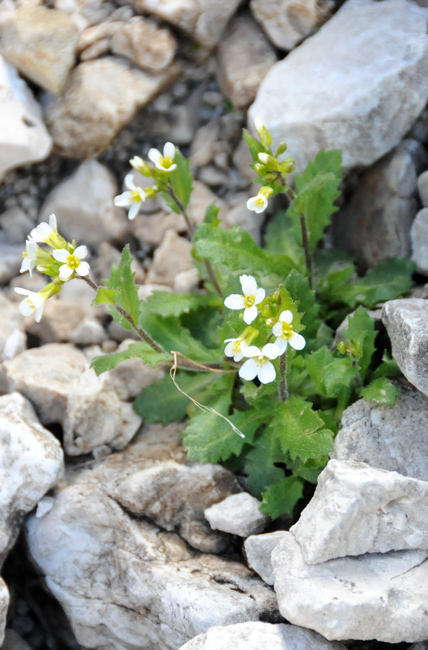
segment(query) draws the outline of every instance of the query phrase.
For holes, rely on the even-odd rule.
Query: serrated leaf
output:
[[[275,254],[285,255],[292,260],[296,268],[303,272],[306,270],[304,252],[299,241],[300,234],[296,234],[296,230],[295,225],[292,220],[288,217],[284,211],[276,213],[272,219],[268,224],[265,235],[265,250]]]
[[[352,356],[357,363],[362,381],[364,381],[365,375],[370,364],[375,348],[374,342],[378,333],[375,330],[375,322],[363,307],[359,307],[354,313],[348,317],[348,327],[343,333],[345,341],[351,343],[354,349]]]
[[[385,377],[376,379],[373,381],[361,391],[361,396],[367,401],[374,401],[378,404],[387,404],[392,406],[395,404],[398,393],[398,389]]]
[[[282,478],[281,480],[270,486],[267,489],[263,494],[263,501],[260,510],[271,517],[273,520],[283,515],[291,514],[297,502],[303,496],[303,491],[304,481],[298,477],[291,476]]]
[[[374,372],[373,371],[372,379],[382,378],[380,377],[393,378],[399,376],[402,374],[401,370],[398,365],[394,358],[392,358],[388,351],[385,350],[383,354],[382,362]]]
[[[144,388],[134,402],[134,410],[148,422],[165,424],[174,421],[179,422],[183,420],[187,414],[191,401],[176,388],[170,376],[168,375],[160,380]],[[190,373],[179,371],[176,375],[176,381],[183,391],[200,402],[205,403],[225,387],[219,383],[219,375],[208,373]]]
[[[182,433],[184,447],[188,452],[189,460],[214,463],[227,460],[230,456],[240,454],[244,445],[252,443],[256,432],[270,417],[270,410],[266,410],[253,408],[247,411],[237,411],[229,416],[225,404],[224,396],[219,396],[218,401],[210,405],[225,416],[241,431],[245,438],[240,437],[237,432],[233,430],[229,423],[217,415],[210,413],[201,413],[192,418],[189,424]]]
[[[325,347],[323,347],[309,355],[305,359],[308,370],[316,385],[319,392],[322,396],[333,398],[338,398],[344,390],[350,387],[358,371],[357,367],[352,365],[352,360],[348,357],[336,357],[333,352]]]
[[[254,163],[259,163],[258,157],[258,153],[265,152],[267,151],[264,146],[245,129],[243,129],[243,136],[246,143],[249,148]]]
[[[296,188],[296,199],[290,207],[288,214],[297,220],[300,214],[304,213],[309,236],[309,243],[312,252],[323,236],[325,228],[330,224],[330,216],[338,209],[334,202],[340,194],[338,187],[341,181],[342,171],[342,158],[340,150],[326,151],[322,149],[313,161],[309,162],[303,174],[296,174],[295,184]]]
[[[265,274],[275,274],[280,277],[286,277],[294,265],[293,261],[286,256],[269,253],[258,246],[247,232],[238,226],[234,226],[228,230],[214,228],[204,223],[198,230],[195,239],[194,244],[197,254],[217,264],[222,264],[232,271],[244,271],[253,275],[259,271]]]
[[[220,211],[220,208],[213,201],[206,210],[204,219],[204,223],[210,225],[214,227],[218,226],[221,222],[221,220],[217,218]]]
[[[130,267],[133,259],[131,255],[129,245],[123,249],[120,265],[112,265],[110,278],[103,281],[106,288],[115,292],[115,303],[124,309],[131,317],[135,325],[138,325],[140,310],[140,300],[138,296],[137,286],[134,279],[134,274]],[[109,310],[116,322],[118,322],[127,330],[131,329],[130,323],[112,306]],[[108,294],[112,297],[112,293]]]
[[[112,307],[116,302],[117,291],[113,289],[108,289],[104,287],[99,287],[95,298],[92,304],[96,306],[99,305],[106,305]]]
[[[324,422],[320,416],[312,410],[311,404],[302,399],[293,397],[277,405],[271,422],[268,429],[279,441],[283,452],[288,453],[293,461],[298,456],[304,463],[311,458],[317,458],[330,452],[333,448],[333,434],[330,430],[324,429]]]
[[[174,161],[177,167],[170,175],[170,181],[175,195],[181,203],[185,210],[187,209],[190,199],[191,193],[193,189],[193,175],[190,170],[190,162],[183,156],[179,150],[176,150]]]
[[[283,453],[277,439],[269,432],[265,429],[256,440],[253,448],[246,455],[245,467],[248,477],[247,482],[255,496],[259,499],[269,485],[272,485],[284,477],[284,470],[280,467],[275,466],[275,463],[281,463],[285,465],[286,457]]]
[[[302,463],[298,457],[294,462],[290,460],[287,464],[288,470],[292,471],[293,476],[300,477],[312,484],[317,484],[319,475],[322,471],[329,460],[329,456],[323,456],[318,459],[311,459],[305,463]]]
[[[131,358],[140,358],[143,363],[156,367],[160,363],[170,363],[172,359],[170,355],[157,352],[146,342],[130,344],[127,349],[123,351],[104,355],[93,358],[91,366],[95,371],[97,375],[113,369],[121,362]]]
[[[315,292],[310,288],[308,278],[304,276],[296,270],[292,270],[289,274],[284,282],[284,286],[288,291],[292,299],[297,303],[298,311],[302,314],[301,323],[305,329],[305,338],[311,338],[315,335],[321,323],[319,319],[319,306],[315,300]]]
[[[155,291],[144,301],[144,308],[150,313],[165,317],[174,316],[179,316],[196,310],[202,307],[213,306],[217,307],[221,304],[217,296],[212,295],[210,296],[196,293],[190,294],[179,294],[163,291]]]

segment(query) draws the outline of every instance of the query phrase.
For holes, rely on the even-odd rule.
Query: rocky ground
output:
[[[154,650],[310,650],[428,649],[428,455],[426,441],[428,405],[426,279],[428,275],[428,13],[427,1],[317,0],[141,0],[112,2],[99,0],[0,0],[0,552],[0,643],[5,650],[45,649]],[[140,389],[163,376],[164,370],[146,367],[134,359],[97,378],[88,365],[94,356],[126,347],[131,340],[99,309],[90,306],[93,289],[75,279],[46,305],[41,324],[20,315],[14,287],[40,290],[44,278],[19,274],[25,237],[54,211],[63,234],[89,246],[94,278],[106,277],[125,243],[131,244],[142,299],[154,289],[187,292],[199,285],[184,221],[155,199],[146,202],[134,222],[113,204],[132,157],[171,140],[189,155],[196,182],[189,209],[192,220],[201,221],[206,207],[216,199],[225,225],[240,224],[260,243],[268,215],[248,212],[252,175],[241,139],[242,126],[252,128],[255,116],[265,121],[277,141],[286,140],[300,170],[320,148],[342,148],[346,173],[342,203],[329,239],[354,254],[363,270],[395,254],[415,260],[418,285],[411,297],[385,304],[381,319],[404,377],[396,381],[400,396],[393,408],[360,401],[346,410],[332,457],[313,496],[309,489],[301,515],[271,523],[228,469],[188,462],[180,443],[180,425],[144,425],[131,406]]]

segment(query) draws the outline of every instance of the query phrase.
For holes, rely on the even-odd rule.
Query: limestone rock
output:
[[[84,346],[99,345],[108,339],[107,334],[100,322],[93,318],[86,317],[79,322],[71,337],[70,341],[76,345]]]
[[[362,555],[366,553],[385,553],[396,550],[428,549],[428,482],[405,477],[397,473],[374,468],[366,464],[353,461],[330,460],[318,479],[318,484],[314,496],[301,514],[299,521],[290,529],[301,548],[306,564],[317,564],[340,557]]]
[[[178,650],[247,650],[251,649],[260,650],[267,648],[271,650],[346,650],[342,644],[329,642],[316,633],[296,626],[280,624],[274,624],[258,622],[247,622],[225,627],[213,627],[205,634],[200,635],[183,646]]]
[[[129,63],[114,57],[106,57],[101,59],[81,63],[74,69],[61,96],[57,97],[50,95],[45,98],[46,121],[59,152],[65,156],[83,158],[94,156],[102,151],[110,144],[121,128],[131,120],[136,110],[146,104],[173,78],[177,71],[171,67],[165,72],[155,75],[131,68]]]
[[[39,338],[42,343],[63,342],[69,342],[72,338],[76,329],[83,320],[85,316],[85,311],[79,306],[65,302],[64,300],[53,299],[46,302],[42,320],[37,323],[32,315],[25,319],[26,329],[29,333]]]
[[[3,26],[1,42],[2,51],[5,57],[18,68],[20,72],[41,87],[55,94],[60,93],[74,64],[75,52],[78,40],[78,31],[72,19],[67,15],[55,9],[48,9],[43,6],[24,6],[18,8],[7,23]]]
[[[183,217],[174,213],[160,211],[150,215],[140,214],[129,224],[133,234],[140,243],[142,247],[153,246],[158,246],[161,242],[165,234],[169,230],[173,230],[180,234],[188,231]]]
[[[346,409],[342,417],[342,425],[334,442],[334,453],[330,455],[340,460],[353,460],[363,462],[382,469],[398,472],[403,475],[426,481],[428,480],[428,456],[426,442],[426,425],[428,417],[428,399],[404,380],[394,382],[399,390],[395,406],[383,406],[361,399]]]
[[[6,619],[9,602],[9,592],[6,585],[0,577],[0,644],[3,644],[4,636],[4,632],[6,624]]]
[[[135,399],[142,389],[164,377],[165,373],[162,367],[158,367],[154,368],[148,364],[144,364],[141,359],[135,358],[131,358],[122,362],[114,369],[108,372],[108,384],[111,385],[120,398],[125,401]],[[117,350],[119,352],[127,349],[130,344],[134,344],[136,340],[130,339],[125,339],[119,346]]]
[[[70,476],[70,482],[57,492],[52,509],[42,518],[31,517],[28,522],[27,535],[32,558],[46,578],[46,584],[65,610],[79,643],[85,647],[136,648],[143,650],[173,650],[213,626],[276,617],[275,595],[241,564],[210,555],[192,552],[176,534],[163,532],[145,520],[130,518],[124,509],[102,491],[89,470]]]
[[[285,140],[288,145],[288,155],[296,158],[296,167],[299,172],[321,149],[342,148],[345,169],[372,164],[398,144],[426,104],[428,93],[428,36],[426,32],[427,11],[413,3],[394,0],[378,3],[371,0],[354,0],[345,3],[330,21],[283,60],[274,66],[261,84],[256,100],[250,110],[249,119],[251,126],[257,116],[271,130],[275,144]]]
[[[411,226],[410,235],[412,251],[412,255],[411,259],[415,262],[418,271],[424,275],[428,275],[428,250],[427,246],[428,238],[428,208],[426,207],[418,212]]]
[[[0,396],[0,458],[1,474],[3,478],[0,488],[0,565],[15,541],[19,531],[19,527],[25,515],[33,509],[46,492],[53,488],[61,477],[63,472],[63,453],[58,440],[40,424],[30,403],[19,393]]]
[[[212,47],[217,44],[227,23],[239,6],[241,0],[205,0],[201,2],[197,0],[135,0],[134,6],[137,11],[150,13],[181,29],[202,45]]]
[[[420,198],[424,207],[428,207],[428,170],[426,170],[418,177],[417,181],[417,185]]]
[[[235,18],[230,22],[217,50],[219,84],[222,91],[238,109],[244,109],[254,100],[260,84],[272,66],[278,61],[274,50],[256,23],[250,17],[243,16]]]
[[[261,512],[258,508],[262,503],[245,491],[241,493],[232,495],[208,508],[204,514],[212,529],[226,532],[245,538],[263,531],[269,522],[269,517]]]
[[[363,640],[374,639],[389,643],[414,642],[426,639],[428,635],[428,622],[425,614],[428,602],[427,582],[428,578],[428,553],[424,551],[397,551],[384,554],[370,554],[333,560],[311,566],[304,562],[302,552],[292,533],[286,533],[283,540],[272,551],[272,561],[274,569],[275,588],[281,613],[290,623],[313,629],[330,640],[358,639]]]
[[[10,244],[4,241],[3,237],[0,237],[0,285],[9,283],[11,279],[15,277],[18,273],[22,262],[22,252],[23,248],[22,244]],[[2,235],[1,231],[0,235]]]
[[[130,404],[121,401],[116,393],[108,383],[108,378],[102,375],[98,378],[92,369],[88,368],[85,355],[68,344],[51,343],[39,348],[27,350],[14,359],[3,363],[4,381],[8,392],[19,391],[31,401],[43,424],[58,422],[63,426],[64,448],[69,455],[76,455],[88,453],[101,445],[108,445],[114,449],[122,449],[135,434],[140,425],[140,418],[134,413]]]
[[[49,155],[52,145],[52,140],[43,122],[40,107],[34,98],[30,90],[24,81],[20,79],[14,66],[7,62],[0,55],[0,180],[5,172],[16,167],[43,160]]]
[[[250,536],[245,540],[244,547],[247,560],[252,569],[263,579],[263,581],[270,585],[274,584],[272,564],[271,563],[271,553],[276,546],[283,538],[285,531],[275,531],[275,532]]]
[[[119,240],[127,230],[127,221],[121,209],[114,206],[113,199],[119,192],[116,182],[111,173],[105,166],[95,160],[85,160],[72,175],[61,182],[47,197],[40,212],[39,221],[48,221],[51,212],[57,215],[60,232],[70,241],[74,238],[80,243],[95,247],[106,241]]]
[[[10,301],[4,294],[0,292],[0,320],[1,324],[0,339],[0,361],[3,360],[12,358],[11,351],[14,346],[14,342],[17,336],[16,332],[23,333],[22,331],[21,318],[18,311],[17,305]]]
[[[318,2],[314,0],[251,0],[250,6],[255,18],[261,25],[274,45],[280,49],[291,50],[302,40],[312,32],[330,16],[334,3],[329,0]]]
[[[172,286],[177,275],[182,272],[194,268],[193,261],[191,254],[191,244],[188,240],[178,236],[174,230],[167,230],[161,243],[154,253],[153,260],[147,275],[147,282],[154,284],[164,284]]]
[[[111,49],[114,54],[128,58],[134,63],[144,69],[153,72],[161,71],[168,67],[172,62],[174,58],[177,45],[175,40],[170,31],[164,28],[159,28],[156,24],[151,21],[137,17],[127,23],[123,23],[121,28],[113,35],[111,42]]]
[[[388,301],[383,307],[383,320],[392,344],[392,354],[403,373],[410,383],[417,387],[424,395],[428,395],[428,368],[426,364],[426,356],[428,352],[428,331],[426,327],[428,312],[428,302],[417,298]]]
[[[5,241],[9,243],[19,243],[22,247],[22,244],[34,226],[33,222],[22,209],[17,206],[8,209],[0,215],[0,225],[5,237]]]
[[[356,190],[343,210],[338,213],[334,220],[334,237],[338,245],[346,249],[366,266],[372,267],[377,265],[380,261],[398,255],[409,259],[411,253],[410,238],[410,227],[419,207],[414,195],[416,188],[416,166],[410,148],[415,141],[407,140],[384,159],[366,171],[360,179]]]
[[[230,541],[229,536],[211,530],[204,517],[204,510],[221,499],[228,498],[241,489],[232,473],[218,465],[194,463],[184,465],[185,457],[182,452],[179,433],[183,426],[173,424],[166,427],[158,425],[146,425],[136,439],[124,452],[112,455],[95,471],[105,493],[112,497],[128,511],[138,516],[148,517],[156,524],[169,531],[176,531],[193,547],[204,552],[217,553],[225,550]]]
[[[71,14],[74,19],[79,18],[77,22],[84,27],[98,23],[108,18],[115,8],[113,4],[105,0],[54,0],[54,7],[67,14]]]

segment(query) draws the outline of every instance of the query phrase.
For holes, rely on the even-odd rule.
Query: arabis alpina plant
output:
[[[125,186],[129,189],[114,198],[114,204],[119,207],[129,207],[128,218],[131,220],[135,219],[143,202],[146,200],[147,196],[146,191],[142,188],[135,185],[132,172],[125,177]]]
[[[234,310],[244,310],[243,316],[245,323],[250,324],[257,318],[258,312],[257,306],[264,300],[266,293],[263,288],[258,288],[257,283],[254,277],[249,275],[241,275],[240,279],[243,295],[237,294],[230,294],[224,301],[224,305],[228,308]]]
[[[87,256],[88,252],[86,246],[83,245],[76,248],[73,252],[70,252],[66,249],[62,249],[54,250],[53,253],[54,258],[61,263],[59,270],[59,277],[63,282],[71,279],[76,275],[83,277],[88,275],[90,268],[88,263],[82,260]]]
[[[61,283],[51,282],[38,292],[34,292],[23,288],[16,287],[14,292],[26,296],[19,306],[19,311],[24,316],[28,316],[34,313],[36,322],[40,322],[42,316],[45,303],[47,299],[58,293],[61,289]]]
[[[170,173],[177,169],[177,165],[174,162],[176,151],[174,144],[168,141],[164,146],[163,153],[162,155],[158,150],[153,148],[149,150],[148,155],[149,160],[154,163],[156,168],[161,171],[169,174]]]
[[[276,377],[276,370],[271,361],[277,359],[281,354],[281,350],[274,344],[268,343],[261,349],[255,346],[248,346],[244,348],[244,356],[249,357],[244,363],[239,370],[239,376],[244,379],[249,381],[253,380],[257,377],[262,384],[267,384],[273,382]]]
[[[277,337],[275,343],[283,354],[286,350],[288,344],[296,350],[302,350],[305,346],[306,342],[303,336],[293,331],[292,323],[293,319],[293,313],[289,310],[285,310],[280,314],[278,322],[272,327],[272,333]]]

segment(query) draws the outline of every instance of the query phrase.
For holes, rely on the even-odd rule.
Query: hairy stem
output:
[[[280,372],[281,376],[280,389],[280,398],[283,402],[289,398],[289,394],[287,384],[287,379],[286,375],[287,367],[287,359],[286,357],[287,353],[286,350],[280,358]]]
[[[307,228],[306,220],[304,214],[300,214],[299,219],[302,237],[302,243],[304,251],[306,265],[309,275],[308,279],[310,288],[313,289],[313,271],[312,258],[310,250],[309,241],[309,236]],[[290,188],[287,190],[287,194],[292,201],[296,198],[295,194]]]

